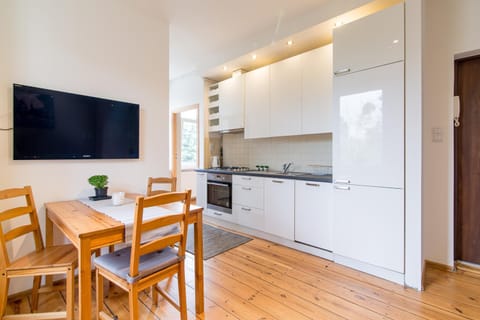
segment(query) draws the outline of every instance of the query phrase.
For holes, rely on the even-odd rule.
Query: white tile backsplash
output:
[[[295,171],[308,172],[320,174],[325,173],[331,173],[332,153],[332,134],[326,134],[295,136],[258,139],[243,139],[243,133],[230,133],[223,135],[223,165],[228,166],[247,166],[254,170],[256,165],[268,165],[271,170],[277,171],[281,170],[283,163],[294,162],[290,171]]]

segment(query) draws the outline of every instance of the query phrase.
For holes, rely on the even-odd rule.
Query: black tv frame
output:
[[[13,160],[55,160],[78,159],[139,159],[140,112],[138,104],[60,91],[17,84],[13,84]]]

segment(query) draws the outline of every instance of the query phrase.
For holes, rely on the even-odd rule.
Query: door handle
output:
[[[335,189],[345,191],[350,190],[350,186],[343,186],[335,185],[335,187],[334,185]]]
[[[247,191],[251,191],[251,188],[243,187],[242,188],[242,189]]]
[[[279,180],[270,180],[274,183],[283,183],[283,181]]]
[[[335,182],[333,183],[338,184],[350,184],[351,182],[350,180],[346,179],[341,179],[339,180],[335,180]]]
[[[242,180],[251,180],[251,178],[247,177],[242,177]]]
[[[251,208],[247,208],[243,207],[241,209],[244,211],[251,211]]]

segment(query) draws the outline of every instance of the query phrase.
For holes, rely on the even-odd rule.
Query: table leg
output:
[[[46,220],[45,224],[46,228],[46,247],[54,246],[53,245],[53,223],[50,219],[48,215],[48,209],[46,212]],[[46,275],[45,281],[46,279],[46,285],[48,286],[52,286],[53,282],[53,276],[51,275],[47,276]]]
[[[92,282],[91,275],[91,253],[90,242],[88,239],[80,240],[79,257],[79,299],[78,303],[79,307],[79,319],[84,320],[91,319],[92,310],[91,303],[91,286]]]
[[[204,313],[204,286],[203,263],[203,228],[202,213],[200,212],[197,216],[197,220],[194,225],[195,251],[195,289],[196,311],[197,315]]]

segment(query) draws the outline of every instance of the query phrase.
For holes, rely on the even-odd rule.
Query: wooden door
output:
[[[455,128],[454,132],[455,136],[455,259],[472,263],[480,264],[480,55],[472,58],[455,61],[455,95],[459,96],[461,109],[460,116],[460,126]]]

